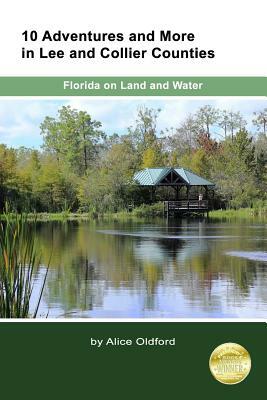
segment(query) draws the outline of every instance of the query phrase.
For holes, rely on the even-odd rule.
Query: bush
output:
[[[163,203],[161,202],[150,205],[142,204],[142,205],[138,207],[133,210],[132,214],[137,217],[149,217],[162,216],[163,212]]]

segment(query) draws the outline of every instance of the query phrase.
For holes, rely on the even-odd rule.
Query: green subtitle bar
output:
[[[267,96],[267,77],[0,77],[0,96]]]

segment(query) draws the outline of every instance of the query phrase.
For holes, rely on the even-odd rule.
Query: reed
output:
[[[27,215],[22,214],[10,217],[7,212],[0,224],[0,318],[25,318],[29,317],[36,318],[40,304],[48,271],[48,267],[41,287],[39,295],[36,301],[36,305],[33,306],[33,311],[30,315],[30,305],[34,284],[34,273],[36,268],[40,263],[37,254],[35,237],[36,221],[27,222]]]
[[[246,208],[234,209],[218,210],[214,210],[209,213],[209,217],[211,218],[218,219],[225,219],[229,220],[238,219],[250,220],[254,219],[263,220],[265,221],[267,217],[267,209],[265,208],[258,208],[254,207],[256,208]]]

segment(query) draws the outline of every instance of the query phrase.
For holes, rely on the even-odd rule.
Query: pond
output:
[[[51,256],[50,267],[39,313],[39,317],[64,318],[173,318],[267,318],[267,259],[266,242],[267,225],[259,223],[226,223],[210,222],[204,220],[164,220],[145,222],[46,222],[38,224],[37,234],[38,248],[41,253],[42,260],[36,279],[37,283],[34,293],[34,297],[45,272],[45,268]]]

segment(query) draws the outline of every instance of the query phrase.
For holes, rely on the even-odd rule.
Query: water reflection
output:
[[[178,223],[174,221],[168,226],[164,220],[145,224],[131,222],[127,223],[90,223],[86,222],[42,223],[38,224],[38,244],[42,254],[42,263],[46,266],[52,252],[49,275],[41,307],[41,315],[46,315],[48,309],[50,317],[183,317],[267,317],[267,271],[265,247],[265,225],[227,224],[209,223],[205,221],[188,221],[184,220]],[[39,270],[40,281],[44,269]]]

